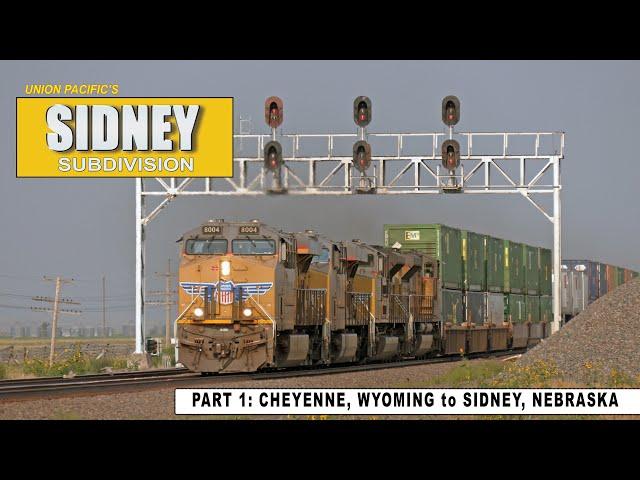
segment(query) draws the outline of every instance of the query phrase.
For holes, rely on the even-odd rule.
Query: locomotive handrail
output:
[[[277,326],[275,321],[262,306],[262,305],[257,302],[251,295],[248,298],[272,324],[273,337],[272,340],[273,345],[272,346],[274,354],[275,356],[276,348],[276,338]]]

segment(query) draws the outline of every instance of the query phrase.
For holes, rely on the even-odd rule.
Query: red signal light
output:
[[[448,126],[452,126],[458,123],[460,119],[460,102],[458,98],[454,96],[448,96],[443,99],[442,104],[442,119],[444,123]]]
[[[369,144],[365,141],[359,141],[354,144],[353,151],[353,164],[357,170],[363,173],[368,169],[371,163],[371,148]]]
[[[459,167],[460,161],[460,148],[459,144],[456,140],[450,139],[443,142],[442,147],[442,164],[445,169],[452,171]]]
[[[280,168],[283,162],[282,152],[282,148],[278,141],[271,141],[265,145],[264,150],[264,168],[269,171],[275,171]]]
[[[371,101],[368,97],[362,96],[358,96],[354,101],[353,111],[354,115],[354,121],[359,127],[363,128],[367,126],[371,121],[372,117],[372,106]]]

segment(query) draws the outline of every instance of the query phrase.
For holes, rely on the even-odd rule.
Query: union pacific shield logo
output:
[[[225,282],[220,282],[218,286],[217,292],[218,298],[218,302],[223,305],[228,305],[233,303],[234,295],[234,284],[230,280]]]
[[[234,302],[236,288],[241,292],[243,301],[253,296],[261,296],[268,292],[273,286],[273,282],[262,282],[240,283],[235,284],[233,281],[224,281],[211,283],[203,282],[180,282],[180,285],[184,292],[192,297],[199,296],[208,299],[212,299],[224,305],[228,305]]]

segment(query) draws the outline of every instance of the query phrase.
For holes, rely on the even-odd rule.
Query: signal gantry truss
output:
[[[553,245],[553,299],[554,319],[552,331],[556,332],[560,325],[560,275],[561,241],[560,162],[564,155],[564,132],[498,132],[368,133],[360,128],[360,133],[332,134],[283,134],[276,137],[282,145],[284,163],[280,172],[273,173],[264,168],[263,150],[266,143],[276,139],[275,130],[270,134],[234,134],[234,175],[230,178],[156,178],[152,180],[136,179],[136,352],[143,352],[144,322],[144,254],[145,228],[175,197],[206,196],[266,195],[274,192],[272,186],[282,187],[276,191],[290,195],[340,195],[363,194],[392,195],[417,194],[520,194],[554,225]],[[443,141],[454,137],[460,144],[460,167],[453,173],[441,167],[442,156],[439,150]],[[364,139],[372,145],[371,166],[365,174],[353,167],[352,145],[355,141]],[[539,200],[543,195],[552,196],[552,210]],[[280,182],[275,182],[275,175],[281,175]]]

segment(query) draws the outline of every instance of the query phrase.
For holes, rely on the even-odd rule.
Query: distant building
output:
[[[135,336],[135,326],[132,324],[126,324],[122,325],[122,335],[125,337],[131,337]]]
[[[109,337],[113,336],[113,329],[112,327],[108,327],[102,328],[104,327],[100,326],[98,327],[97,328],[97,336],[100,337]]]
[[[51,329],[49,323],[45,322],[43,322],[40,326],[38,332],[38,337],[42,338],[46,338],[51,336]]]

